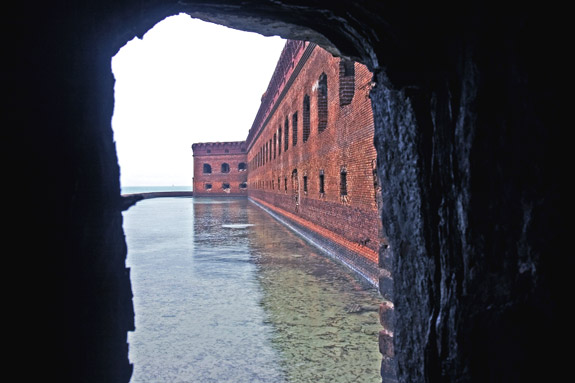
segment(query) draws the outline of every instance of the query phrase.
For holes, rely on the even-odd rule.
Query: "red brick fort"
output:
[[[315,241],[376,284],[379,276],[378,255],[386,246],[379,227],[378,204],[379,187],[376,175],[376,151],[374,147],[374,123],[369,92],[372,85],[372,74],[364,65],[338,58],[312,43],[288,40],[281,54],[252,126],[245,142],[193,143],[194,167],[193,196],[246,196],[269,212]]]

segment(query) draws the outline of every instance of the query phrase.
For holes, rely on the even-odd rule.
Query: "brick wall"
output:
[[[216,143],[198,143],[192,145],[194,162],[194,171],[193,188],[194,196],[247,196],[247,148],[245,142],[218,142]]]
[[[374,136],[373,116],[369,94],[372,84],[372,73],[363,65],[337,58],[314,44],[300,41],[288,41],[265,93],[259,110],[245,142],[213,143],[194,144],[194,196],[235,195],[246,195],[282,215],[287,215],[302,228],[328,237],[341,239],[339,246],[359,255],[372,265],[378,266],[378,257],[385,245],[379,219],[377,196],[378,185],[375,176],[376,153],[373,142]],[[221,166],[224,162],[230,165],[230,173],[221,173]],[[250,171],[238,170],[239,163],[246,163]],[[211,165],[211,173],[205,173],[204,164]],[[248,189],[238,187],[245,182]]]
[[[374,129],[369,91],[371,87],[372,75],[366,67],[357,63],[345,63],[347,67],[323,49],[310,44],[305,46],[306,52],[295,65],[297,77],[282,82],[285,86],[273,94],[280,94],[263,124],[255,131],[253,126],[247,141],[250,170],[248,177],[249,196],[277,207],[323,227],[349,241],[368,248],[377,253],[382,242],[380,230],[375,223],[379,222],[377,207],[374,173],[376,154],[373,142]],[[304,124],[309,124],[309,137],[304,141]],[[309,97],[309,122],[304,104]],[[323,177],[323,193],[319,188]],[[322,129],[327,115],[327,122]],[[286,121],[288,132],[286,136]]]
[[[380,306],[380,322],[384,328],[378,334],[379,346],[382,357],[382,376],[391,382],[396,380],[386,375],[388,371],[394,371],[393,342],[393,303],[389,300],[393,294],[391,274],[389,270],[387,244],[383,234],[380,217],[381,186],[376,178],[373,115],[369,93],[372,86],[372,74],[365,66],[337,58],[313,44],[288,40],[245,142],[236,143],[240,153],[222,153],[223,146],[216,144],[194,144],[194,195],[233,195],[233,190],[227,194],[220,189],[214,189],[217,180],[231,180],[230,176],[238,177],[235,182],[247,182],[247,188],[239,191],[274,216],[373,283],[378,284],[385,300]],[[232,174],[220,175],[218,164],[224,161],[230,163]],[[247,161],[249,172],[238,172],[236,165],[240,161]],[[202,173],[202,165],[208,161],[212,166],[212,175]],[[212,191],[206,191],[204,185],[212,181]]]

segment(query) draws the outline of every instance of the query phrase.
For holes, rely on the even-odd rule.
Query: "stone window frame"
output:
[[[348,194],[347,170],[345,166],[341,166],[340,171],[340,196],[347,196]]]
[[[293,113],[292,118],[292,146],[296,146],[298,141],[298,113],[297,111]]]
[[[352,60],[340,59],[339,68],[339,90],[340,106],[343,106],[351,104],[355,93],[355,62]]]
[[[302,120],[303,118],[302,125],[302,140],[304,143],[308,141],[310,136],[311,130],[310,123],[311,115],[311,111],[310,98],[308,94],[305,94],[303,101],[303,110],[302,115],[303,113]]]
[[[317,127],[318,133],[321,133],[327,129],[328,123],[328,78],[326,74],[322,73],[318,79],[317,96],[317,111],[318,125]]]
[[[284,124],[284,152],[286,152],[288,150],[289,146],[289,120],[288,116],[286,116]]]
[[[280,123],[280,127],[279,127],[277,136],[278,142],[278,157],[281,155],[282,151],[282,128]]]

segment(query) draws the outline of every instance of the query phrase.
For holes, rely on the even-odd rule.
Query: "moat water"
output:
[[[188,383],[256,383],[380,382],[379,372],[381,357],[378,351],[378,314],[373,310],[381,301],[376,290],[338,263],[327,257],[247,199],[161,198],[141,201],[123,214],[135,308],[136,331],[129,333],[130,360],[134,367],[131,383],[183,382]],[[368,309],[360,312],[353,312],[357,305]]]

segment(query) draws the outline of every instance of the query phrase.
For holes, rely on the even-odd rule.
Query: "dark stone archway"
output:
[[[7,199],[12,247],[10,270],[18,270],[17,280],[22,282],[13,299],[18,337],[11,350],[29,368],[62,382],[128,382],[131,371],[127,356],[126,332],[133,328],[133,313],[122,226],[118,168],[110,122],[113,109],[113,80],[109,61],[121,46],[165,17],[180,12],[241,29],[315,41],[336,54],[361,61],[376,73],[372,94],[383,205],[382,218],[393,256],[394,298],[396,315],[394,339],[398,378],[402,382],[452,382],[521,381],[553,376],[562,367],[551,343],[558,338],[565,269],[571,264],[561,258],[567,231],[561,222],[565,153],[558,130],[562,124],[559,92],[565,75],[561,70],[561,25],[551,9],[520,4],[511,11],[479,2],[417,5],[373,0],[360,2],[255,0],[251,1],[100,0],[80,2],[28,2],[7,21],[9,63],[4,81],[8,86],[5,120],[7,178],[16,198]]]

